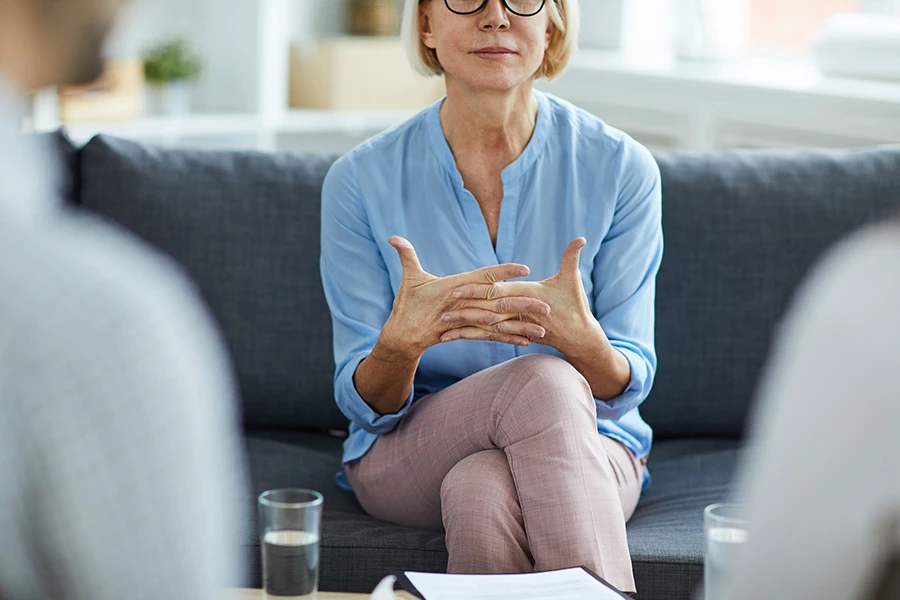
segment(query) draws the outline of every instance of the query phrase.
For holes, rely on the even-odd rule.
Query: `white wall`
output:
[[[630,54],[645,57],[671,56],[675,37],[675,25],[678,15],[676,9],[676,0],[627,0],[624,11],[623,34],[623,49]]]
[[[872,12],[884,14],[897,15],[900,11],[900,0],[862,0],[862,5],[863,9]]]
[[[259,40],[257,0],[192,0],[198,6],[191,38],[203,57],[205,64],[204,74],[196,84],[193,110],[200,112],[250,112],[256,110],[258,72],[257,64]]]
[[[196,19],[196,1],[182,2],[175,0],[133,0],[126,4],[121,13],[118,24],[107,45],[107,53],[112,58],[124,58],[137,56],[148,46],[162,37],[173,35],[184,35],[190,32]]]
[[[340,34],[344,29],[345,20],[345,2],[341,0],[292,0],[293,15],[291,17],[291,26],[289,30],[294,38],[300,40]]]

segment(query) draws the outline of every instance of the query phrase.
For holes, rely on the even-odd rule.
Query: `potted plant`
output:
[[[148,85],[148,101],[151,113],[174,116],[189,114],[190,108],[191,82],[197,78],[202,71],[202,63],[198,56],[192,51],[187,41],[181,38],[176,38],[160,43],[148,49],[143,56],[145,79]]]

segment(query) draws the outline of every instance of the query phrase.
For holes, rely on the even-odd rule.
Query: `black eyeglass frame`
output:
[[[480,6],[474,10],[466,12],[459,12],[450,7],[450,0],[444,0],[445,5],[448,10],[454,14],[465,16],[476,14],[485,8],[490,0],[483,0]],[[517,12],[510,7],[507,0],[501,0],[505,8],[511,13],[517,16],[524,17],[532,17],[537,15],[544,9],[547,0],[542,0],[540,7],[534,13],[525,14]]]

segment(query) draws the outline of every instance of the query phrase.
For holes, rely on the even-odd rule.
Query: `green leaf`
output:
[[[173,38],[153,46],[146,51],[143,56],[145,78],[149,83],[158,84],[174,81],[194,79],[200,75],[203,67],[202,62],[198,55],[193,52],[187,40],[180,38]]]

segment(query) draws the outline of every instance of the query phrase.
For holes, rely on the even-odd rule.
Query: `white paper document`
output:
[[[602,583],[580,568],[539,573],[508,575],[452,575],[414,572],[405,572],[406,576],[426,600],[607,600],[622,600],[622,596]]]

